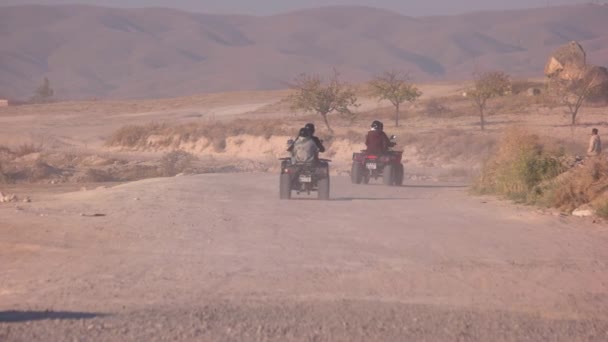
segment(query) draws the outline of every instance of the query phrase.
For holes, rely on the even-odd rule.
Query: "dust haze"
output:
[[[307,8],[314,8],[328,6],[361,6],[383,8],[413,16],[428,15],[446,15],[485,10],[497,10],[555,6],[587,3],[589,1],[573,0],[530,0],[526,1],[516,0],[508,2],[493,0],[463,0],[457,1],[435,0],[430,1],[410,0],[406,1],[392,0],[310,0],[306,1],[300,0],[232,0],[219,3],[215,1],[177,0],[172,1],[162,0],[132,0],[127,2],[115,0],[2,0],[0,5],[14,5],[35,4],[48,5],[71,4],[80,4],[111,7],[165,7],[197,12],[265,15]]]
[[[178,341],[384,341],[388,340],[467,341],[604,341],[608,332],[608,225],[608,160],[587,150],[592,127],[604,135],[608,94],[608,5],[511,1],[508,5],[490,1],[433,2],[361,1],[307,2],[291,1],[221,2],[190,1],[76,2],[109,7],[87,7],[55,1],[1,2],[0,30],[0,340]],[[326,150],[318,155],[328,163],[291,164],[288,141],[310,122]],[[381,121],[394,146],[382,155],[364,151],[373,120]],[[355,160],[355,152],[370,158]]]

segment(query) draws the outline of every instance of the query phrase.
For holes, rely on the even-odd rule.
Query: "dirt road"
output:
[[[34,197],[34,202],[0,206],[0,341],[202,341],[330,341],[607,341],[608,335],[608,227],[573,218],[545,215],[497,201],[466,196],[467,188],[455,183],[410,183],[403,187],[352,186],[346,177],[332,178],[332,201],[297,200],[278,201],[277,175],[259,174],[213,174],[141,181],[110,188]]]

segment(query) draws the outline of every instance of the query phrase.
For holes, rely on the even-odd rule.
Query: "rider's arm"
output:
[[[318,148],[321,153],[325,152],[325,149],[321,142],[319,138],[315,136],[313,139]]]
[[[388,137],[385,132],[382,132],[382,136],[383,144],[386,150],[387,149],[391,146],[391,142],[389,138]]]
[[[299,137],[295,139],[294,139],[290,146],[289,146],[287,150],[288,152],[292,152],[295,144],[295,142]]]

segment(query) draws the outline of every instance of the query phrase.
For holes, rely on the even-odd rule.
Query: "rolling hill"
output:
[[[608,64],[608,6],[584,5],[495,12],[479,12],[453,16],[411,17],[384,10],[365,7],[327,7],[267,16],[210,15],[167,9],[120,9],[73,5],[59,6],[28,6],[0,7],[0,96],[18,99],[28,98],[45,75],[50,79],[59,98],[74,99],[94,97],[117,98],[163,97],[215,91],[283,89],[285,83],[301,72],[326,73],[336,66],[349,81],[364,81],[376,73],[392,68],[408,69],[417,81],[467,79],[475,68],[499,68],[519,76],[540,76],[548,54],[558,46],[571,40],[578,40],[586,48],[590,62],[602,65]]]

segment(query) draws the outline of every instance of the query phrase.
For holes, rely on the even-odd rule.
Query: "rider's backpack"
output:
[[[293,153],[293,158],[296,163],[306,163],[314,161],[316,156],[318,152],[318,148],[313,139],[306,137],[298,137],[294,144]]]

